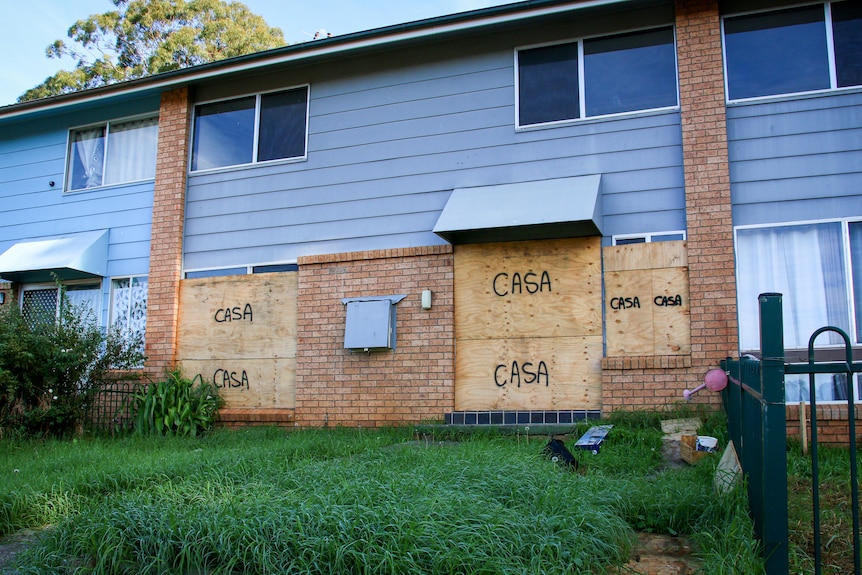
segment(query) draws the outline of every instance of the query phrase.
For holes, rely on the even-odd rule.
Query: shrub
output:
[[[65,436],[81,429],[86,408],[94,399],[110,370],[130,370],[142,364],[144,358],[140,339],[130,340],[122,336],[117,329],[101,329],[93,311],[83,305],[75,305],[61,292],[60,315],[48,314],[24,316],[16,306],[0,307],[0,432],[7,430],[30,436]]]
[[[185,378],[177,368],[167,374],[165,379],[150,383],[146,388],[135,395],[135,406],[136,410],[135,427],[139,433],[193,436],[212,428],[218,410],[224,402],[213,383],[204,382],[200,374],[191,379]]]

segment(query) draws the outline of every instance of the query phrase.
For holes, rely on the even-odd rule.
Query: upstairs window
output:
[[[517,50],[518,127],[565,121],[583,118],[677,106],[677,77],[673,29],[668,27],[547,46]]]
[[[724,43],[728,101],[862,85],[862,6],[846,1],[724,18]]]
[[[205,170],[277,160],[305,158],[306,146],[309,87],[305,87],[198,105],[195,109],[194,130],[191,164],[192,171]]]
[[[847,2],[831,3],[831,10],[833,37],[837,75],[837,86],[842,87],[862,85],[862,4]]]
[[[71,131],[68,155],[66,190],[72,191],[150,179],[155,177],[158,126],[158,118],[153,117],[141,119],[112,122]]]

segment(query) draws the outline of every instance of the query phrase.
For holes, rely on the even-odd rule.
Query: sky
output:
[[[45,48],[57,39],[68,40],[67,31],[76,20],[115,9],[111,0],[0,0],[5,23],[4,32],[0,37],[0,79],[0,106],[14,103],[22,93],[40,83],[59,70],[73,68],[74,61],[50,59],[45,56]],[[287,41],[291,44],[310,40],[316,30],[324,29],[334,35],[343,34],[513,2],[510,0],[244,0],[244,4],[267,21],[269,25],[281,28]]]

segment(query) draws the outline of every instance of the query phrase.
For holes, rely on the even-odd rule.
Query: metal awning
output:
[[[602,235],[600,191],[601,175],[586,176],[479,187],[454,189],[432,231],[454,244],[562,238]]]
[[[107,275],[108,229],[83,233],[71,234],[56,237],[18,242],[0,255],[0,278],[19,283],[31,283],[50,282],[56,280],[70,280],[103,277]]]

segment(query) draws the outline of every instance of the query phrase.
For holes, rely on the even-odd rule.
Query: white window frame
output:
[[[843,263],[846,280],[845,295],[848,305],[847,309],[849,314],[848,333],[852,346],[857,347],[862,346],[862,341],[856,341],[856,316],[855,309],[856,303],[853,296],[853,282],[850,246],[849,224],[862,222],[862,216],[851,217],[782,222],[763,224],[742,225],[734,227],[735,278],[739,277],[738,231],[749,229],[762,229],[836,223],[841,224],[841,241],[844,248]],[[816,344],[816,349],[843,349],[844,344],[830,344],[819,338]],[[798,350],[807,349],[800,347],[791,347],[786,349]],[[741,350],[741,352],[758,351],[760,350]]]
[[[296,260],[286,262],[282,261],[250,264],[225,267],[212,267],[188,269],[183,269],[183,277],[186,279],[198,279],[216,277],[243,275],[249,275],[265,273],[292,273],[299,270]],[[288,268],[288,267],[297,269],[281,269],[271,271],[265,268]]]
[[[191,121],[191,138],[189,147],[188,174],[201,174],[240,169],[256,166],[284,163],[294,163],[307,161],[308,155],[308,143],[311,97],[311,83],[305,83],[266,91],[245,93],[229,97],[202,101],[194,103]],[[251,152],[252,162],[200,169],[193,169],[194,142],[197,135],[194,130],[197,118],[198,107],[216,103],[242,99],[249,97],[255,97],[254,112],[253,139]],[[303,155],[299,156],[260,161],[257,160],[259,140],[261,105],[262,96],[301,89],[306,88],[306,99],[305,122]]]
[[[514,86],[515,106],[514,123],[516,131],[527,131],[621,117],[670,111],[679,109],[679,70],[677,46],[676,25],[667,24],[629,29],[616,32],[551,42],[519,46],[514,49]],[[586,116],[586,103],[584,79],[585,75],[584,64],[584,45],[585,41],[666,28],[670,28],[673,36],[674,70],[676,105],[591,116]],[[520,105],[519,52],[537,48],[561,45],[565,44],[577,44],[578,54],[578,92],[579,117],[534,124],[520,125]]]
[[[861,86],[853,86],[837,87],[837,72],[833,33],[832,13],[831,6],[833,2],[828,2],[813,2],[805,4],[790,5],[759,10],[747,11],[724,15],[721,18],[722,59],[723,63],[725,98],[726,104],[733,104],[800,96],[855,90],[859,90]],[[729,92],[728,60],[726,48],[725,19],[730,18],[760,14],[767,14],[771,12],[781,12],[789,9],[809,7],[812,6],[820,6],[824,7],[826,35],[828,70],[831,85],[827,88],[798,92],[793,92],[743,98],[731,99]]]
[[[105,170],[110,147],[110,128],[112,124],[123,124],[136,121],[155,119],[157,132],[155,146],[155,150],[158,151],[158,114],[151,113],[113,119],[106,121],[71,127],[67,133],[66,154],[63,179],[63,192],[72,194],[111,187],[120,186],[149,181],[153,181],[155,177],[155,163],[153,167],[153,176],[144,178],[105,184]],[[77,132],[104,127],[105,133],[105,139],[102,163],[102,184],[94,186],[71,189],[69,179],[71,175],[71,164],[73,157],[72,145],[74,145],[73,134]]]
[[[116,282],[125,280],[129,280],[130,286],[135,279],[139,280],[143,279],[147,281],[147,301],[149,305],[149,276],[146,274],[138,274],[134,275],[129,275],[110,277],[109,296],[110,300],[109,309],[109,325],[113,327],[117,319],[114,310],[115,289],[114,287]],[[129,304],[131,307],[131,298]]]
[[[648,243],[666,241],[685,241],[687,237],[685,230],[671,230],[669,231],[654,232],[635,234],[621,234],[612,236],[612,245],[619,245],[618,240],[644,239],[644,243]],[[681,235],[683,238],[672,240],[657,240],[653,238],[664,236],[669,236],[671,235]]]
[[[738,263],[738,250],[737,231],[747,229],[762,229],[820,224],[841,223],[841,239],[844,249],[844,270],[847,281],[845,297],[847,298],[849,319],[849,330],[847,334],[853,347],[862,346],[862,341],[856,341],[855,308],[856,303],[853,296],[853,287],[852,264],[850,249],[849,224],[862,222],[862,216],[852,217],[771,223],[765,224],[744,225],[734,226],[734,254]],[[787,401],[795,403],[800,401],[810,404],[810,391],[802,389],[808,386],[808,375],[797,376],[788,376],[786,386],[795,388],[795,395]],[[853,373],[847,385],[854,385],[854,404],[862,403],[862,376]],[[822,336],[815,341],[816,349],[824,349],[839,350],[844,349],[844,343],[830,344]],[[818,399],[817,404],[847,404],[847,399]],[[833,374],[816,374],[821,381],[815,383],[819,387],[824,385],[828,386],[830,382],[824,380]],[[735,270],[735,277],[740,276],[737,262]],[[803,349],[794,347],[787,349],[798,350]],[[760,350],[740,350],[743,352]]]

